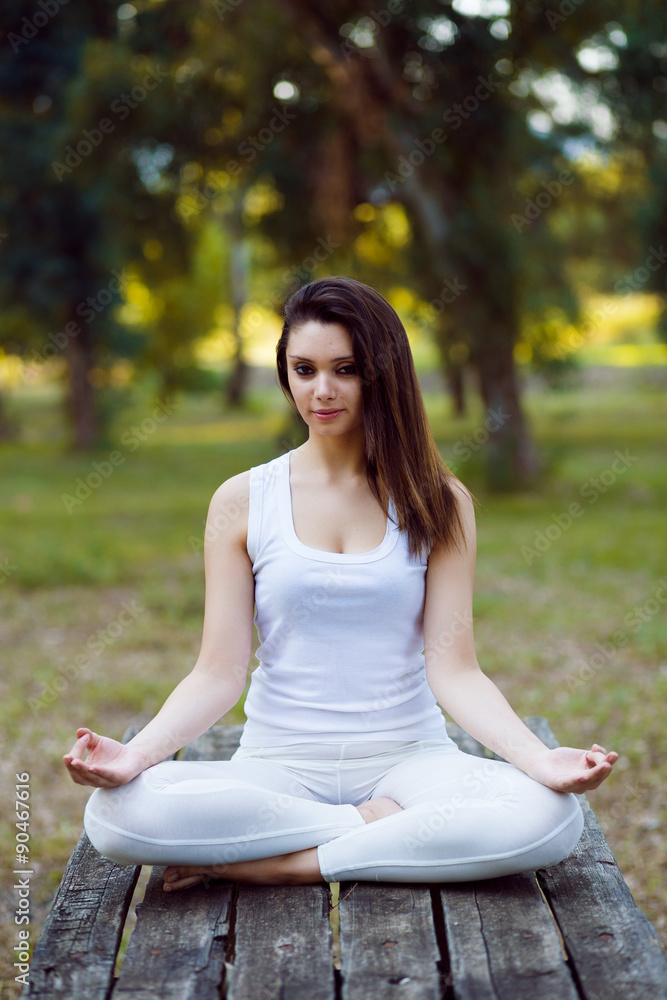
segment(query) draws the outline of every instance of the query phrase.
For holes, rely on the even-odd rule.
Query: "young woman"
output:
[[[75,783],[96,786],[85,811],[85,829],[99,852],[120,863],[166,864],[164,887],[169,892],[215,877],[254,883],[310,883],[324,880],[453,881],[486,878],[553,865],[571,853],[583,830],[582,813],[575,794],[597,787],[609,774],[618,755],[595,744],[590,749],[548,748],[528,730],[478,664],[473,644],[472,595],[475,543],[473,504],[467,491],[442,463],[428,425],[405,330],[391,306],[374,290],[349,278],[331,276],[302,287],[288,302],[277,356],[280,384],[309,428],[308,441],[285,455],[224,482],[212,498],[206,532],[206,596],[202,646],[197,662],[151,722],[125,746],[82,728],[64,762]],[[247,718],[239,750],[226,762],[163,761],[210,727],[237,702],[245,686],[255,604],[260,647],[245,707]],[[439,705],[472,735],[508,762],[485,760],[461,752],[449,738]]]

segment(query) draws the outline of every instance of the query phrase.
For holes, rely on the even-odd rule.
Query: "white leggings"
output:
[[[240,748],[230,761],[171,761],[150,767],[127,785],[93,791],[85,810],[84,826],[97,851],[120,864],[216,865],[271,856],[317,846],[321,873],[326,881],[357,880],[407,882],[452,882],[488,878],[550,866],[564,859],[576,845],[583,828],[583,816],[576,796],[550,790],[512,765],[462,753],[453,742],[428,740],[417,742],[302,744],[286,747]],[[395,799],[404,810],[367,825],[355,806],[380,795]]]

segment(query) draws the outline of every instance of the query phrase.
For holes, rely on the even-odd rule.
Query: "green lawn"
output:
[[[111,444],[93,457],[66,454],[55,389],[16,390],[9,404],[26,431],[22,443],[3,445],[0,502],[0,596],[5,657],[0,690],[0,720],[8,739],[2,762],[10,797],[16,771],[31,774],[34,938],[80,830],[86,792],[70,783],[59,760],[82,723],[119,738],[129,723],[148,719],[198,655],[203,601],[201,541],[209,497],[221,481],[284,450],[285,413],[277,390],[253,397],[248,413],[222,416],[214,397],[180,398],[174,414],[157,422],[147,390],[137,393]],[[667,691],[667,569],[664,558],[664,506],[667,483],[664,437],[667,398],[654,372],[618,370],[613,381],[560,393],[534,390],[525,400],[547,469],[540,487],[531,493],[497,497],[486,495],[481,476],[483,414],[450,420],[447,402],[437,392],[426,398],[441,452],[478,497],[479,547],[475,612],[479,658],[521,715],[546,714],[561,744],[584,745],[595,739],[622,754],[615,775],[590,798],[637,901],[666,936],[661,865],[665,845],[667,748],[662,715]],[[12,829],[2,835],[5,856],[12,856]],[[13,898],[8,898],[1,920],[13,921]],[[238,706],[229,719],[243,719]]]

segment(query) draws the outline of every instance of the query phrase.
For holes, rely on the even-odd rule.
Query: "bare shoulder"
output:
[[[465,485],[455,476],[451,475],[448,480],[448,482],[455,496],[457,501],[463,509],[470,508],[474,508],[474,499],[472,495]]]
[[[205,541],[210,544],[217,538],[224,538],[229,541],[236,541],[245,546],[247,533],[250,473],[249,469],[228,479],[219,486],[213,495],[209,505]]]
[[[445,573],[450,579],[452,571],[459,567],[467,573],[474,564],[476,553],[475,501],[469,490],[455,476],[451,476],[447,482],[452,492],[458,512],[460,528],[455,542],[446,547],[438,544],[430,553],[428,563],[431,577]]]
[[[248,502],[250,478],[250,470],[246,470],[228,479],[221,484],[214,493],[210,504],[217,506],[236,502],[243,504],[247,507]]]
[[[471,531],[474,535],[475,527],[475,500],[473,496],[470,492],[460,480],[453,476],[449,480],[449,484],[452,490],[457,506],[461,520],[462,527],[467,538]]]

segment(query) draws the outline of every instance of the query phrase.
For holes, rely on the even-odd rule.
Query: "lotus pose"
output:
[[[596,787],[609,775],[618,755],[601,747],[548,749],[522,722],[478,664],[473,643],[472,596],[475,549],[474,509],[470,494],[442,462],[428,424],[405,330],[393,308],[376,291],[350,278],[329,277],[302,287],[288,301],[276,358],[281,386],[309,428],[308,440],[298,448],[223,482],[211,500],[205,538],[206,596],[202,648],[192,671],[180,682],[153,720],[125,746],[82,727],[64,762],[75,783],[96,786],[85,810],[85,829],[98,852],[120,863],[165,865],[164,890],[173,891],[213,878],[269,884],[350,880],[440,882],[488,878],[553,865],[571,853],[583,830],[582,812],[576,794]],[[245,708],[247,718],[238,750],[229,761],[193,762],[164,760],[210,727],[237,702],[245,687],[254,615],[260,642]],[[469,733],[505,760],[484,759],[461,752],[448,735],[442,708]]]

